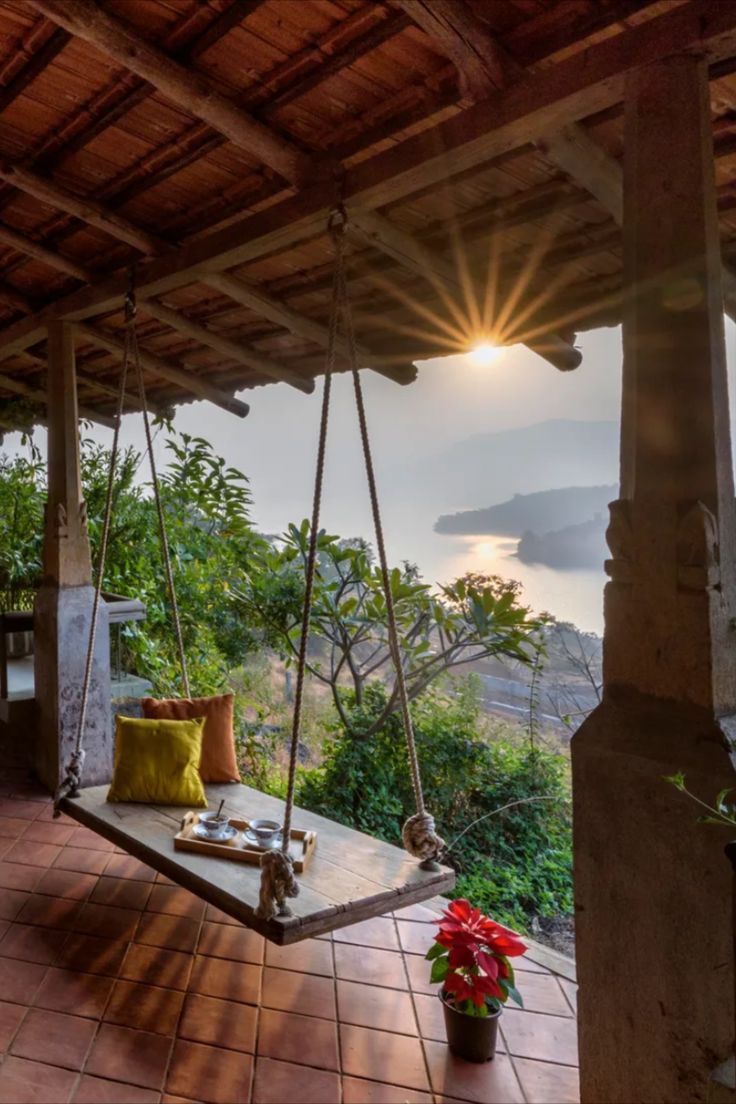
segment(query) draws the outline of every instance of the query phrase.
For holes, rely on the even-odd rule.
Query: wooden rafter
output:
[[[228,394],[199,374],[141,349],[139,354],[141,366],[148,371],[241,417],[245,417],[249,411],[248,404]],[[93,344],[116,355],[123,356],[124,344],[118,337],[101,328],[87,324],[80,324],[75,328],[79,335],[87,339]]]
[[[0,373],[0,390],[4,390],[32,400],[45,405],[48,401],[48,396],[45,390],[30,385],[21,380]],[[114,419],[98,411],[90,409],[82,405],[79,409],[79,415],[82,419],[94,421],[109,428],[114,427]]]
[[[220,132],[236,145],[250,155],[258,158],[292,183],[302,183],[314,170],[312,159],[295,145],[239,108],[219,91],[209,79],[200,73],[194,73],[136,34],[122,21],[101,8],[91,0],[30,0],[39,11],[71,33],[89,43],[156,88],[171,101]]]
[[[357,165],[345,174],[344,193],[348,204],[375,209],[447,178],[450,159],[453,172],[461,172],[534,139],[554,126],[562,126],[620,102],[623,73],[681,49],[701,47],[712,62],[734,54],[736,15],[733,5],[715,5],[693,0],[687,5],[665,9],[664,14],[587,48],[584,66],[576,56],[533,74],[447,121]],[[323,187],[315,186],[225,230],[208,236],[140,268],[139,283],[145,294],[157,295],[308,238],[326,217],[329,200]],[[6,329],[2,342],[2,355],[32,344],[49,314],[83,319],[118,306],[125,277],[113,277],[65,298],[44,312]]]

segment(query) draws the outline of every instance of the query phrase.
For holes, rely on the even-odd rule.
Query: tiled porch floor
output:
[[[26,785],[0,784],[0,1103],[26,1104],[202,1101],[208,1104],[300,1104],[387,1104],[391,1102],[562,1103],[578,1100],[574,985],[525,958],[519,980],[527,1010],[504,1012],[502,1050],[495,1062],[480,1066],[454,1060],[445,1046],[440,1004],[427,982],[427,963],[421,958],[431,939],[432,910],[417,906],[291,948],[276,948],[69,819],[53,820],[49,800]]]

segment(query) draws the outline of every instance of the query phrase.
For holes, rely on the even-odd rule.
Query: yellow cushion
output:
[[[206,807],[207,801],[198,768],[201,754],[204,719],[178,720],[152,720],[117,716],[113,779],[107,797],[108,802],[134,802],[164,805],[180,805],[192,808]]]

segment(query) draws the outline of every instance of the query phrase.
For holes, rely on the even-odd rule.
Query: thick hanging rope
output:
[[[338,253],[337,265],[345,333],[347,338],[357,411],[382,581],[386,605],[389,647],[395,669],[397,686],[416,808],[416,813],[407,819],[402,828],[402,840],[406,850],[420,860],[423,867],[433,869],[445,846],[444,840],[437,834],[434,817],[426,810],[404,666],[401,652],[395,607],[385,546],[385,541],[358,362],[357,348],[345,268],[343,247]],[[347,225],[345,218],[341,227],[343,236]]]
[[[262,919],[271,919],[278,915],[288,915],[290,911],[285,899],[298,896],[299,886],[293,871],[293,863],[289,853],[292,815],[301,725],[314,585],[316,572],[320,520],[332,380],[335,362],[340,290],[339,272],[336,266],[333,282],[332,305],[326,359],[310,530],[306,570],[305,589],[298,660],[289,762],[289,769],[281,849],[268,852],[262,857],[260,894],[256,915]],[[336,232],[331,221],[330,230],[334,237]]]
[[[180,664],[183,689],[186,697],[190,697],[190,687],[171,558],[159,481],[155,461],[145,387],[137,340],[135,295],[131,286],[125,301],[125,333],[119,392],[117,398],[100,547],[98,555],[97,574],[75,744],[67,764],[64,777],[56,792],[54,802],[54,815],[59,816],[59,803],[65,796],[78,797],[85,756],[83,742],[86,723],[97,632],[97,627],[114,501],[114,489],[119,449],[119,439],[130,363],[133,359],[143,418],[153,491],[159,527],[160,540]]]
[[[164,511],[155,459],[144,380],[138,345],[137,332],[133,323],[132,328],[132,348],[147,447],[153,492],[159,527],[159,535],[171,610],[172,622],[174,627],[184,695],[187,699],[191,697],[188,669],[175,585],[173,569],[166,527]],[[134,298],[131,294],[133,315],[134,320],[136,309]]]
[[[60,814],[59,803],[65,796],[78,797],[85,754],[83,743],[96,642],[99,609],[102,598],[103,583],[111,522],[120,433],[123,413],[132,340],[132,322],[135,310],[131,295],[126,296],[125,311],[126,323],[123,358],[114,422],[114,429],[101,537],[96,570],[96,580],[77,728],[74,749],[67,764],[64,777],[56,791],[54,801],[54,817]]]

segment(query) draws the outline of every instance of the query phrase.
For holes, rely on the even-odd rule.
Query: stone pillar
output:
[[[698,823],[698,808],[662,778],[681,770],[697,795],[712,802],[719,790],[735,785],[730,753],[736,729],[735,512],[728,411],[718,224],[715,198],[710,109],[705,61],[690,55],[670,58],[628,77],[625,96],[624,230],[626,287],[620,500],[611,503],[609,581],[605,591],[604,699],[573,739],[574,853],[582,1097],[584,1102],[704,1102],[710,1074],[732,1051],[734,1032],[733,944],[731,929],[731,871],[722,849],[732,833]]]
[[[82,683],[94,594],[90,552],[80,474],[78,416],[73,333],[70,323],[50,322],[48,328],[48,485],[43,554],[44,579],[37,595],[34,614],[35,690],[39,720],[35,759],[37,774],[50,789],[57,788],[76,738]],[[87,754],[83,782],[91,785],[110,780],[112,759],[108,614],[103,602],[98,619],[97,636],[84,743]]]

